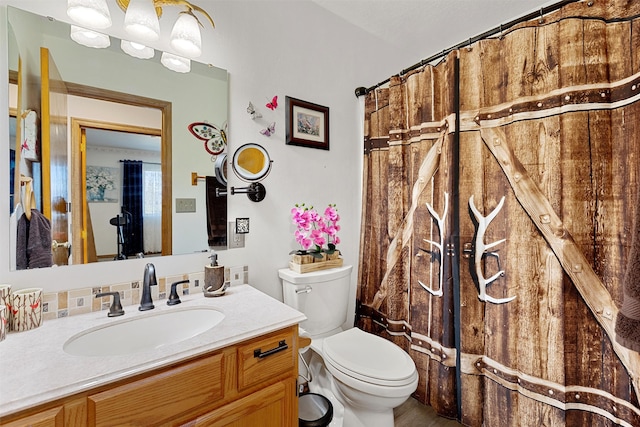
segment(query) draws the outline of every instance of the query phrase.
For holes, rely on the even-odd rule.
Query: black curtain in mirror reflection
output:
[[[142,161],[122,160],[123,166],[122,204],[123,214],[130,214],[130,221],[123,226],[123,249],[125,256],[130,257],[143,252],[143,188]]]

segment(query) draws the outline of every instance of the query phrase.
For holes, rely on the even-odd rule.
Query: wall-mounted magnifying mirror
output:
[[[227,153],[219,155],[216,159],[215,164],[215,176],[217,180],[221,185],[226,187],[227,183]]]
[[[233,155],[232,166],[234,172],[241,180],[252,183],[247,187],[238,188],[230,187],[231,194],[247,194],[248,198],[255,202],[260,202],[266,197],[266,189],[260,182],[268,175],[271,169],[272,162],[267,151],[261,145],[253,143],[248,143],[238,148]]]
[[[262,146],[253,143],[249,143],[238,148],[234,153],[232,166],[235,174],[244,181],[249,182],[259,182],[267,176],[271,168],[271,161],[268,152]]]

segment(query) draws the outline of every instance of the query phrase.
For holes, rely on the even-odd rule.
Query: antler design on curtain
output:
[[[614,351],[627,369],[636,393],[640,393],[640,354],[622,346],[615,339],[615,319],[619,311],[609,291],[590,265],[559,217],[555,212],[551,203],[530,176],[509,145],[504,130],[492,128],[480,128],[481,136],[486,146],[498,161],[510,183],[516,197],[552,249],[565,272],[569,277],[591,311],[610,339]]]
[[[418,206],[417,200],[419,195],[424,189],[433,177],[438,167],[443,144],[446,136],[455,126],[450,126],[448,121],[453,120],[453,116],[449,116],[443,122],[440,136],[429,150],[419,169],[419,179],[414,183],[412,191],[412,202],[411,206],[407,212],[403,226],[399,228],[389,245],[387,252],[387,267],[379,289],[375,295],[371,306],[377,310],[381,307],[387,296],[388,281],[389,275],[393,268],[399,260],[402,248],[410,242],[413,229],[413,215]]]
[[[432,216],[435,220],[438,226],[438,231],[440,239],[439,242],[431,241],[433,240],[423,239],[424,241],[433,245],[439,250],[439,289],[435,290],[423,283],[422,281],[418,280],[419,285],[434,296],[443,296],[443,279],[444,275],[443,254],[444,241],[445,237],[444,221],[447,215],[448,209],[448,193],[444,191],[444,212],[440,218],[432,206],[426,202],[426,206]]]
[[[479,293],[478,298],[482,301],[497,304],[501,304],[509,302],[515,299],[515,296],[506,298],[493,298],[486,293],[486,287],[505,273],[502,269],[488,279],[484,277],[484,272],[482,266],[482,260],[487,250],[496,246],[506,241],[506,239],[502,239],[488,244],[484,244],[484,235],[489,224],[497,215],[502,208],[504,204],[505,197],[503,196],[498,204],[490,214],[484,217],[475,206],[474,201],[474,197],[472,194],[469,199],[469,206],[478,223],[474,246],[474,265],[476,274],[478,279],[479,289]]]

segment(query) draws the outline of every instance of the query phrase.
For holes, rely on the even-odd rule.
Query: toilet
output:
[[[305,355],[311,379],[309,386],[310,392],[321,394],[330,400],[334,408],[333,420],[329,425],[333,427],[390,427],[394,425],[393,409],[405,402],[416,389],[418,384],[418,374],[414,362],[406,352],[393,343],[383,338],[363,331],[357,328],[341,329],[346,320],[352,265],[301,274],[289,269],[278,270],[282,282],[284,303],[305,314],[307,319],[300,324],[300,335],[310,337],[312,342]]]

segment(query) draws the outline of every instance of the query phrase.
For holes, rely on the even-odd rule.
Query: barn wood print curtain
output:
[[[623,298],[622,282],[629,255],[640,168],[640,7],[639,1],[601,1],[572,3],[539,20],[520,24],[496,38],[483,40],[451,53],[438,64],[391,80],[388,86],[366,94],[363,222],[356,326],[390,339],[410,353],[421,375],[415,398],[434,407],[438,413],[471,426],[640,426],[639,392],[640,355],[615,342],[614,322]]]

